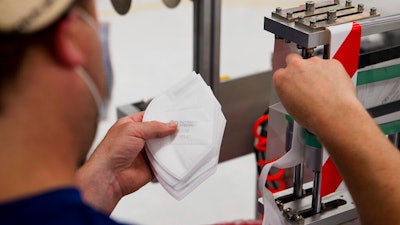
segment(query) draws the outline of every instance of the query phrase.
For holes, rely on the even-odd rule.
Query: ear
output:
[[[77,35],[76,29],[77,23],[79,19],[75,14],[76,13],[71,12],[66,18],[59,22],[58,26],[56,27],[54,43],[55,45],[55,52],[57,56],[61,63],[67,66],[75,67],[83,64],[84,60],[84,55],[82,51],[77,42],[77,38],[73,35]]]

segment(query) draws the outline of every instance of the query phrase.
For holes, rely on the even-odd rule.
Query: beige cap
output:
[[[48,26],[54,22],[63,15],[72,4],[75,0],[0,0],[0,33],[32,33]]]
[[[24,33],[26,34],[38,31],[50,25],[62,16],[72,5],[75,0],[0,0],[0,33]],[[130,8],[131,0],[110,0],[118,13],[123,14],[127,13]]]

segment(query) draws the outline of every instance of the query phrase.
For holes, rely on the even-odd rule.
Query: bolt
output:
[[[350,0],[346,0],[346,4],[345,5],[346,7],[350,7],[352,5],[352,1]]]
[[[334,23],[336,20],[337,19],[336,10],[329,10],[327,13],[328,24],[329,23]]]
[[[295,214],[293,218],[294,221],[298,224],[304,224],[304,219],[301,215]]]
[[[304,22],[304,16],[302,15],[301,14],[298,18],[299,23],[300,22]]]
[[[281,14],[282,10],[282,8],[281,7],[277,7],[275,12],[278,14]]]
[[[314,56],[314,48],[302,48],[301,55],[302,53],[303,58],[310,58]]]
[[[293,12],[289,11],[287,13],[287,17],[286,15],[287,19],[291,19],[293,16]]]
[[[310,19],[310,26],[314,28],[318,25],[316,24],[317,22],[315,18],[311,18],[313,19]]]
[[[376,7],[372,7],[370,10],[370,15],[372,16],[377,14],[377,8]]]
[[[359,13],[362,13],[364,10],[364,4],[358,4],[358,9],[357,9]]]
[[[307,1],[305,5],[306,5],[306,12],[309,13],[313,13],[315,10],[315,5],[314,1]]]
[[[284,215],[285,215],[287,219],[292,220],[293,216],[293,210],[291,208],[287,208],[285,209],[284,210]]]
[[[280,211],[282,211],[284,206],[283,202],[279,200],[276,200],[276,203]]]

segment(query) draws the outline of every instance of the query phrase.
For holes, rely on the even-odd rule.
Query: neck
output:
[[[43,55],[38,55],[33,62],[22,69],[19,75],[19,79],[8,95],[6,94],[4,111],[0,115],[0,181],[0,203],[58,188],[75,186],[75,174],[80,157],[86,149],[90,147],[91,139],[90,134],[94,135],[93,127],[84,122],[90,121],[84,110],[88,103],[83,101],[91,98],[83,98],[84,94],[78,90],[86,90],[79,77],[71,71],[50,63],[43,65]]]
[[[24,116],[14,114],[12,119],[5,120],[0,122],[0,142],[2,145],[0,148],[0,178],[3,182],[0,182],[0,202],[4,202],[42,192],[47,190],[74,185],[74,172],[77,166],[74,147],[65,140],[60,139],[63,135],[48,126],[44,124],[39,124],[35,121],[27,121],[26,115],[22,118]],[[51,129],[34,129],[38,127],[46,127]],[[12,122],[8,124],[4,121]]]
[[[66,154],[61,154],[68,151],[58,147],[45,146],[41,149],[37,143],[35,147],[29,146],[30,140],[19,140],[13,140],[14,146],[7,145],[3,145],[0,151],[0,178],[2,181],[0,184],[0,203],[9,201],[43,192],[47,190],[55,189],[63,187],[69,187],[74,186],[74,172],[76,169],[76,164],[72,158]],[[48,155],[43,149],[51,149],[59,154]],[[0,143],[4,143],[4,139],[0,138]],[[15,144],[18,141],[19,141],[25,144]],[[4,133],[1,132],[2,137]]]

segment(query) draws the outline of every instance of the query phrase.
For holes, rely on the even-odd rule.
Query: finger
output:
[[[279,85],[283,75],[284,75],[286,69],[285,68],[281,68],[277,70],[273,73],[273,81],[275,86]]]
[[[164,137],[172,134],[176,132],[177,130],[177,124],[173,122],[165,123],[164,123],[157,121],[149,121],[147,122],[135,123],[135,129],[136,131],[134,136],[142,138],[146,140],[148,139]]]
[[[288,66],[293,63],[293,62],[298,61],[303,59],[301,55],[297,53],[291,53],[287,55],[286,59],[286,63]]]
[[[144,111],[142,111],[128,116],[129,118],[135,122],[142,122],[144,114]]]
[[[277,89],[277,91],[281,91],[278,89],[284,88],[281,86],[285,86],[287,83],[287,79],[290,79],[290,76],[287,76],[290,74],[290,70],[287,68],[281,68],[277,70],[276,70],[273,75],[273,81],[274,85]]]
[[[149,160],[147,155],[145,151],[143,151],[140,153],[143,158],[145,164],[150,175],[150,179],[147,182],[147,183],[153,180],[154,180],[155,176],[155,173],[154,175],[152,168],[151,170],[151,165],[150,160]]]

